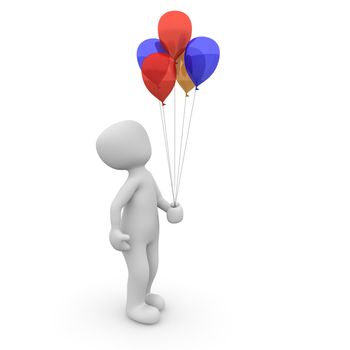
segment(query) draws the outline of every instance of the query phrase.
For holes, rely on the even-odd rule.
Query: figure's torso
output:
[[[146,171],[128,178],[137,181],[139,185],[133,196],[124,208],[122,216],[121,228],[124,233],[129,234],[132,240],[136,239],[150,241],[157,237],[159,232],[159,223],[157,205],[157,194],[155,181],[150,173],[145,169]]]

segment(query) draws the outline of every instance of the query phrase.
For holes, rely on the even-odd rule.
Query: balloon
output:
[[[166,48],[170,55],[172,57],[176,60],[181,54],[185,50],[186,46],[189,41],[191,37],[192,30],[192,26],[191,22],[189,18],[185,13],[178,11],[171,11],[164,14],[160,19],[158,25],[158,32],[161,43]]]
[[[188,44],[185,53],[185,63],[186,69],[191,79],[197,87],[198,86],[210,77],[213,73],[217,67],[220,55],[220,50],[218,44],[213,40],[209,38],[205,37],[199,37],[191,40]]]
[[[184,59],[184,53],[182,53],[179,57],[176,64],[176,72],[177,76],[176,77],[177,81],[187,95],[189,91],[193,89],[195,86],[191,79],[190,78],[186,70]]]
[[[164,104],[164,100],[165,100],[172,90],[175,84],[176,78],[176,73],[175,62],[169,55],[161,53],[156,53],[148,56],[144,59],[141,70],[142,70],[142,76],[145,84],[148,90],[158,99]]]
[[[144,58],[151,54],[156,53],[167,53],[167,52],[162,45],[160,41],[160,40],[151,38],[153,39],[148,39],[142,42],[139,46],[137,50],[137,57],[138,63],[141,69]]]

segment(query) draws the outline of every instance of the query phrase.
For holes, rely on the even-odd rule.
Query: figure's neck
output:
[[[140,166],[138,166],[128,170],[130,176],[146,172],[147,171],[144,165]]]

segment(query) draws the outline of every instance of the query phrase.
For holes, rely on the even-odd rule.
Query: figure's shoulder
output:
[[[128,187],[137,188],[142,182],[142,180],[137,176],[128,176],[124,184],[124,186]]]
[[[126,182],[126,183],[130,183],[130,185],[134,184],[133,185],[138,187],[145,186],[147,187],[156,183],[151,173],[146,169],[145,171],[135,174],[129,176]]]
[[[154,183],[156,183],[154,178],[152,174],[148,169],[147,171],[147,176],[150,181]]]
[[[147,169],[146,170],[147,176],[153,179],[153,176],[151,172]]]

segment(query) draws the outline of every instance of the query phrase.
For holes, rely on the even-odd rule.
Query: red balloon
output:
[[[144,59],[141,70],[142,70],[142,74],[143,80],[148,90],[158,99],[163,103],[172,90],[175,84],[176,78],[176,71],[175,62],[169,55],[161,53],[156,53],[148,56]]]
[[[182,53],[185,49],[187,44],[191,37],[192,30],[192,26],[191,22],[189,18],[185,13],[178,11],[171,11],[164,14],[160,19],[158,25],[158,30],[159,38],[163,46],[166,48],[170,55],[172,57],[176,60]]]

